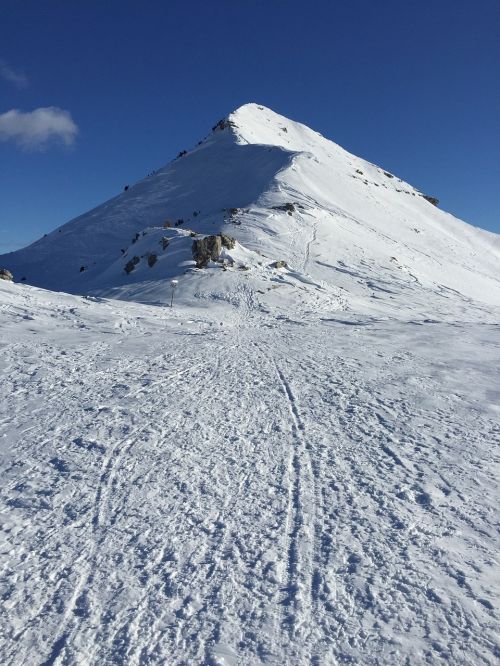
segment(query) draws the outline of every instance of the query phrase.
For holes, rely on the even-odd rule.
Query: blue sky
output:
[[[21,246],[120,192],[124,187],[169,161],[182,149],[194,145],[218,119],[245,102],[255,101],[308,125],[353,152],[388,169],[420,189],[438,197],[443,208],[477,226],[500,232],[500,2],[496,0],[441,0],[437,2],[348,0],[210,0],[128,1],[2,0],[0,15],[0,252]]]

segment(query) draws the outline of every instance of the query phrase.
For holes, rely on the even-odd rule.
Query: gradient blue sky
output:
[[[496,0],[342,0],[175,0],[161,1],[101,0],[2,0],[0,11],[0,116],[13,108],[24,112],[51,106],[69,111],[79,131],[72,147],[53,141],[43,148],[24,148],[4,134],[0,144],[0,251],[9,251],[25,244],[114,195],[204,137],[214,122],[242,104],[253,100],[310,126],[354,153],[388,169],[441,201],[441,207],[477,226],[500,232],[500,2]]]

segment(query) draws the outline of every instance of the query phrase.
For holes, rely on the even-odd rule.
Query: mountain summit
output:
[[[189,301],[201,294],[233,293],[241,281],[240,270],[246,270],[255,290],[270,292],[270,281],[286,281],[290,295],[296,289],[314,291],[313,296],[338,307],[389,308],[427,303],[430,294],[500,305],[500,241],[496,235],[471,226],[436,208],[436,201],[389,172],[351,154],[313,130],[257,104],[246,104],[215,124],[210,134],[191,150],[181,152],[174,161],[124,190],[120,195],[73,220],[24,249],[0,257],[0,264],[13,272],[16,280],[46,288],[74,293],[96,293],[134,300],[163,302],[171,277],[182,279],[182,297]],[[193,240],[222,233],[237,240],[234,248],[223,248],[218,260],[203,268],[196,267],[192,252]]]

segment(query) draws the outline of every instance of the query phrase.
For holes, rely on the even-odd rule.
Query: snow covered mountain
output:
[[[311,666],[433,664],[497,665],[500,588],[498,577],[498,445],[500,441],[500,239],[444,213],[399,178],[353,156],[311,130],[252,103],[234,112],[194,149],[111,200],[20,251],[0,257],[0,266],[12,271],[17,283],[0,279],[0,477],[0,599],[0,664],[31,665]],[[196,268],[191,244],[214,233],[234,237],[206,267]],[[170,278],[180,280],[173,309],[170,305]]]
[[[402,301],[414,306],[427,303],[429,291],[447,296],[457,291],[462,299],[500,305],[500,242],[498,236],[473,227],[436,208],[424,195],[392,174],[350,154],[312,130],[256,104],[246,104],[217,124],[207,138],[194,148],[108,202],[62,226],[25,249],[0,257],[0,263],[29,284],[72,293],[97,293],[144,301],[163,302],[168,292],[168,277],[181,278],[180,296],[189,303],[198,293],[234,291],[235,278],[230,274],[242,267],[251,269],[251,281],[266,291],[276,274],[271,265],[278,259],[286,262],[290,270],[279,273],[291,284],[308,284],[342,304],[378,308],[373,301],[382,299],[386,308],[403,293]],[[194,268],[191,251],[192,234],[217,234],[222,231],[240,241],[234,253],[225,252],[226,263],[236,262],[224,275],[212,275],[221,268],[212,265],[210,277]],[[138,261],[125,272],[129,260]]]

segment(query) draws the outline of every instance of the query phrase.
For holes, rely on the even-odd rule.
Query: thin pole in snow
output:
[[[176,279],[172,280],[170,284],[171,284],[172,291],[171,294],[171,308],[173,308],[173,300],[175,288],[176,288],[178,284],[178,280],[174,280]]]

